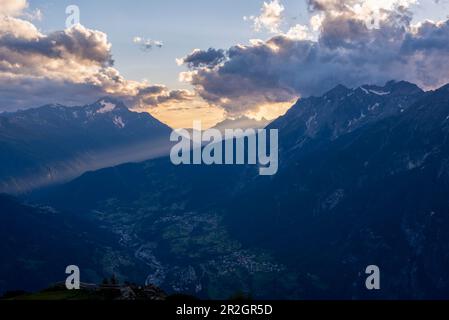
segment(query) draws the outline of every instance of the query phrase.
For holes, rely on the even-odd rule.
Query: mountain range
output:
[[[104,98],[92,104],[78,107],[68,107],[60,105],[49,105],[17,112],[0,114],[0,182],[0,192],[13,193],[21,193],[33,190],[40,187],[71,180],[85,172],[128,162],[141,161],[162,155],[167,153],[169,137],[171,129],[147,113],[139,113],[130,111],[122,102],[111,98]]]
[[[261,129],[266,127],[270,122],[270,121],[264,118],[263,118],[259,120],[253,119],[246,116],[242,116],[232,119],[225,119],[224,121],[220,122],[213,127],[223,132],[227,129]]]
[[[449,210],[449,85],[427,93],[415,85],[404,81],[390,81],[384,86],[367,85],[352,89],[340,85],[319,97],[302,98],[282,117],[269,124],[268,128],[279,130],[279,170],[276,176],[260,176],[255,166],[173,166],[167,157],[89,172],[65,184],[30,194],[26,201],[52,208],[111,234],[109,246],[115,250],[108,254],[99,249],[91,258],[100,263],[92,267],[99,276],[112,272],[122,278],[142,279],[167,291],[187,293],[206,298],[226,298],[240,290],[255,298],[282,299],[424,299],[449,297],[449,277],[445,271],[449,266],[448,244]],[[365,286],[365,268],[369,265],[378,265],[382,275],[382,290],[369,292]]]

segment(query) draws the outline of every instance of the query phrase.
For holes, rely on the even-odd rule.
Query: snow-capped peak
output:
[[[98,113],[102,114],[110,112],[116,109],[116,105],[110,102],[108,102],[104,100],[103,100],[99,102],[102,107],[95,113],[99,114]]]

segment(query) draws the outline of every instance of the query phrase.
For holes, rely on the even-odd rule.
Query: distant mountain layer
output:
[[[219,130],[223,132],[227,129],[243,129],[241,130],[250,129],[261,129],[267,126],[270,122],[270,121],[263,118],[263,119],[259,120],[253,119],[245,116],[241,116],[234,119],[227,119],[215,125],[214,128]]]
[[[424,92],[415,85],[405,82],[389,82],[384,87],[368,86],[352,89],[339,86],[322,96],[301,99],[286,115],[270,124],[269,128],[279,128],[280,149],[278,174],[270,177],[260,176],[255,166],[173,166],[167,158],[120,166],[89,173],[44,195],[39,195],[39,201],[70,210],[76,215],[90,218],[119,236],[122,248],[141,258],[148,271],[140,276],[170,292],[185,292],[208,298],[223,298],[237,291],[248,293],[255,298],[315,299],[320,298],[449,298],[449,232],[449,85],[434,91]],[[365,287],[365,268],[373,264],[381,267],[381,291],[367,291]],[[112,269],[123,274],[130,269],[125,263],[117,262]]]
[[[18,112],[0,114],[0,192],[13,193],[21,193],[40,187],[72,179],[87,171],[115,165],[131,161],[141,161],[167,153],[170,129],[147,113],[138,113],[129,111],[124,104],[113,99],[105,98],[91,105],[80,107],[66,107],[59,105],[50,105]]]

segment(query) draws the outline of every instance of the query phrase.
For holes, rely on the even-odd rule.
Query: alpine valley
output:
[[[267,128],[279,130],[279,170],[275,176],[260,176],[256,166],[174,166],[166,155],[157,158],[124,150],[154,143],[154,139],[171,131],[149,115],[133,113],[119,102],[105,99],[86,107],[49,106],[0,116],[1,180],[2,190],[18,196],[0,196],[0,258],[3,263],[0,273],[0,290],[37,290],[62,279],[68,263],[80,266],[83,282],[97,282],[112,275],[123,281],[157,285],[169,294],[180,293],[211,299],[224,299],[239,295],[269,299],[406,299],[449,298],[449,112],[449,85],[427,92],[408,82],[389,81],[385,86],[367,85],[351,89],[341,85],[318,97],[301,98],[285,115],[270,123]],[[378,265],[381,271],[381,291],[367,291],[365,285],[367,265]],[[100,167],[92,167],[89,160],[92,153],[106,155]],[[60,184],[44,183],[48,177],[49,167],[51,174]],[[20,267],[20,277],[10,277],[10,270]],[[31,173],[39,175],[40,179],[27,179]],[[111,153],[115,154],[114,163],[107,163]]]

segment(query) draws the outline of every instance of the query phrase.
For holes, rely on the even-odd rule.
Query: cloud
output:
[[[137,36],[133,38],[133,43],[138,44],[143,51],[150,51],[154,48],[161,48],[163,47],[163,43],[162,41],[147,39],[142,38],[142,37]]]
[[[108,95],[123,99],[132,107],[142,107],[142,103],[149,102],[149,107],[153,107],[159,102],[179,101],[190,99],[192,92],[171,91],[166,87],[152,85],[144,81],[136,81],[125,79],[114,66],[114,62],[112,58],[111,47],[106,34],[100,31],[90,29],[78,24],[69,29],[43,34],[27,19],[32,19],[27,11],[28,3],[24,0],[0,0],[0,112],[32,107],[49,103],[82,104],[103,96]],[[147,40],[141,40],[143,46],[148,47]],[[158,90],[152,92],[156,86]]]
[[[136,96],[137,96],[134,106],[137,108],[143,108],[153,107],[170,102],[175,102],[190,101],[195,98],[195,94],[187,90],[169,90],[166,86],[160,85],[154,85],[140,89]]]
[[[290,30],[286,33],[286,37],[291,39],[302,40],[312,40],[313,37],[308,26],[298,24],[288,29]]]
[[[283,5],[277,0],[273,0],[270,2],[264,2],[261,12],[259,16],[254,16],[244,17],[244,21],[252,21],[254,30],[259,32],[260,31],[267,31],[272,33],[276,33],[280,31],[280,27],[282,22],[282,14],[285,9]]]
[[[434,88],[449,82],[449,21],[436,22],[428,21],[412,26],[412,14],[409,8],[417,1],[411,0],[384,0],[380,1],[368,0],[308,0],[311,22],[306,26],[298,25],[286,32],[281,32],[267,40],[253,40],[247,45],[236,45],[224,50],[224,56],[217,60],[209,60],[209,63],[185,63],[190,70],[181,74],[181,79],[192,84],[196,92],[208,102],[221,106],[230,114],[236,115],[257,111],[261,104],[287,102],[301,96],[320,94],[338,84],[354,87],[367,83],[382,84],[392,79],[412,81],[426,88]],[[205,56],[215,48],[204,51],[195,51],[194,56]],[[310,35],[317,31],[316,37]]]
[[[192,53],[181,59],[176,60],[178,65],[186,64],[190,68],[206,67],[210,67],[218,64],[225,59],[225,51],[220,49],[209,48],[208,50],[204,51],[199,49],[195,49]]]
[[[26,0],[0,0],[0,15],[15,16],[22,14],[24,10],[28,7],[28,4]]]

